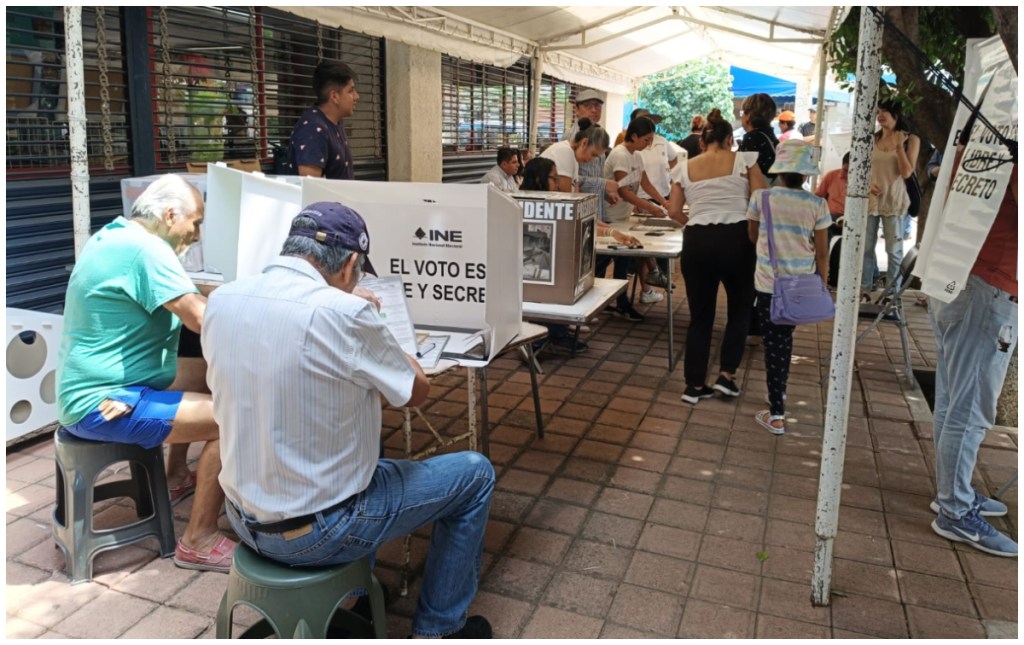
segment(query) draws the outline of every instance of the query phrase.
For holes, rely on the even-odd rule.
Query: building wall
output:
[[[386,41],[386,90],[389,181],[440,182],[442,177],[441,102],[441,54],[393,41]]]

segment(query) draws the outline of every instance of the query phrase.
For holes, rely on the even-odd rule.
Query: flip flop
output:
[[[185,482],[175,487],[169,487],[168,491],[171,503],[175,504],[195,492],[197,480],[197,476],[194,471],[190,471],[188,477]]]
[[[782,415],[771,415],[769,410],[763,410],[755,414],[754,418],[757,423],[774,435],[781,435],[785,433],[784,420],[786,418]],[[778,427],[772,424],[776,421],[782,421],[783,423],[782,427]]]

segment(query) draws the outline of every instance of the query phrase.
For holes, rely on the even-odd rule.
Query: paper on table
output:
[[[365,275],[357,285],[374,293],[381,305],[379,313],[384,323],[391,332],[397,342],[407,354],[415,356],[417,352],[417,342],[415,330],[409,314],[404,288],[401,277],[397,276],[376,277]]]
[[[424,339],[419,342],[418,349],[416,356],[418,363],[425,369],[431,369],[435,367],[439,361],[442,353],[450,338],[448,335],[428,335]],[[417,338],[422,334],[417,333]]]

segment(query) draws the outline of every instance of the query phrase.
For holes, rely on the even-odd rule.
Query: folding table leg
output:
[[[477,369],[479,373],[480,386],[481,418],[480,434],[481,440],[481,451],[483,455],[489,458],[489,428],[488,405],[488,386],[485,366]]]
[[[528,356],[528,360],[530,368],[531,384],[535,410],[537,433],[538,438],[544,438],[543,421],[538,387],[537,376],[536,363],[531,343],[524,343],[523,347]]]

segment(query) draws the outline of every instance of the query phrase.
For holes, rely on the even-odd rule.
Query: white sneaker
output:
[[[640,302],[644,304],[649,304],[661,302],[664,298],[664,297],[661,293],[653,291],[649,291],[641,293],[640,298]]]

